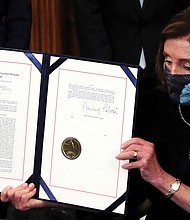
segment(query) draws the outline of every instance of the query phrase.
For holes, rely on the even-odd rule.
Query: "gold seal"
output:
[[[81,153],[81,145],[79,141],[75,138],[71,137],[69,137],[67,138],[63,141],[61,146],[61,150],[64,156],[68,159],[73,160],[79,157]]]

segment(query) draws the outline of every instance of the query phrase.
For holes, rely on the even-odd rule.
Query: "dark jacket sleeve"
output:
[[[112,55],[108,36],[106,32],[104,24],[103,25],[102,13],[99,1],[97,0],[73,0],[74,6],[74,13],[77,31],[81,56],[90,58],[97,59],[111,60]]]
[[[31,0],[3,0],[8,2],[4,3],[4,7],[6,7],[4,10],[4,15],[0,15],[4,17],[4,21],[2,25],[2,28],[4,28],[4,32],[2,33],[6,36],[4,36],[4,42],[1,42],[2,46],[9,48],[28,49],[29,49],[30,41],[31,30],[32,20],[32,11]]]

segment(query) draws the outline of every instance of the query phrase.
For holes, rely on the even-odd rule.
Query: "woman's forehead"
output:
[[[185,37],[184,37],[173,39],[167,39],[164,44],[164,53],[167,55],[175,58],[190,59],[190,44],[189,37],[187,36]]]

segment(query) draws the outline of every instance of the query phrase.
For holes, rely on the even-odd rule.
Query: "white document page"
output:
[[[121,163],[115,157],[120,151],[121,144],[132,136],[133,119],[136,89],[120,66],[109,64],[98,63],[71,59],[67,59],[62,65],[50,74],[48,91],[46,117],[43,151],[41,176],[47,187],[47,192],[41,185],[39,196],[42,199],[52,199],[48,192],[48,189],[58,202],[104,210],[127,191],[128,171],[121,168]],[[66,157],[63,151],[64,140],[68,140],[69,144],[75,148],[75,139],[80,147],[77,158],[73,159],[72,154]],[[117,208],[116,212],[120,213],[124,212],[124,204]],[[137,76],[137,68],[130,68],[130,70],[136,78]],[[51,61],[53,63],[57,58],[53,57]]]
[[[0,50],[0,192],[5,187],[9,185],[16,186],[27,180],[33,172],[34,153],[35,147],[36,132],[39,98],[41,74],[23,52],[16,51]],[[41,62],[43,56],[36,54],[36,58]]]

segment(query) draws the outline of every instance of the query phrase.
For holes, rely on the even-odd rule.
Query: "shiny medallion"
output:
[[[73,137],[70,137],[66,138],[63,142],[61,146],[61,150],[64,156],[68,159],[73,160],[79,157],[81,153],[81,145],[79,141],[75,138]]]

